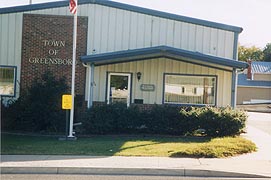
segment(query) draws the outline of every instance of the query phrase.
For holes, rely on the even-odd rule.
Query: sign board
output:
[[[72,107],[72,95],[62,95],[62,109],[71,109]]]
[[[153,84],[141,84],[140,87],[141,91],[155,91],[155,85]]]

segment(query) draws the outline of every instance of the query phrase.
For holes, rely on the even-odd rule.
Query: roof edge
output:
[[[171,57],[171,55],[188,58],[202,61],[203,62],[217,64],[224,66],[237,68],[241,69],[245,69],[248,67],[248,63],[244,62],[236,61],[236,60],[219,57],[214,56],[196,52],[180,49],[175,48],[167,46],[155,46],[157,47],[152,47],[144,48],[129,50],[125,50],[114,52],[110,52],[98,54],[82,56],[81,57],[80,59],[84,62],[91,62],[93,63],[106,60],[107,61],[126,58],[136,58],[139,56],[152,57],[152,55],[155,55],[155,57]]]
[[[240,27],[225,24],[204,20],[190,17],[169,13],[160,11],[146,8],[127,4],[112,1],[106,0],[79,0],[78,4],[80,5],[85,4],[97,4],[110,7],[126,10],[145,14],[169,19],[174,20],[190,23],[219,29],[235,32],[240,33],[244,30]],[[0,14],[16,13],[21,12],[36,10],[46,9],[51,8],[55,8],[64,7],[69,5],[69,1],[65,0],[66,1],[61,1],[45,3],[28,5],[19,6],[3,8],[0,8]]]

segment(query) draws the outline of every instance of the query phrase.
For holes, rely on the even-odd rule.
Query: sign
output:
[[[153,84],[141,84],[140,87],[141,91],[155,91],[155,85]]]
[[[62,109],[71,109],[72,107],[72,95],[63,95],[62,98]]]

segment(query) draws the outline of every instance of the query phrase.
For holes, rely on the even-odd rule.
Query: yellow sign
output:
[[[62,95],[62,109],[71,109],[72,107],[72,95]]]

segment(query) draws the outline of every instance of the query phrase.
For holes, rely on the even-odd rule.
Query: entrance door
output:
[[[107,102],[108,104],[118,102],[126,103],[128,107],[130,104],[130,97],[131,79],[131,74],[119,73],[110,73],[108,74],[107,97]]]

